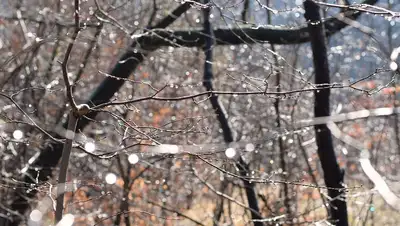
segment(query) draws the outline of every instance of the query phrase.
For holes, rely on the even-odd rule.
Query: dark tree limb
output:
[[[250,44],[266,42],[272,44],[298,44],[310,41],[310,37],[308,29],[306,25],[291,29],[285,28],[278,28],[275,26],[268,26],[270,25],[257,28],[250,26],[243,26],[236,28],[219,28],[213,30],[216,45],[227,45]],[[201,28],[190,30],[171,31],[167,30],[157,30],[141,37],[139,41],[143,46],[155,46],[159,47],[164,46],[170,46],[201,47],[206,44],[207,36]],[[336,18],[327,19],[323,22],[325,29],[325,35],[330,36],[349,25],[342,20],[338,19],[342,16],[348,20],[355,20],[363,13],[353,10],[340,13]],[[363,4],[374,4],[379,0],[365,0]]]
[[[317,150],[323,171],[325,184],[328,187],[330,220],[335,225],[344,226],[348,226],[347,209],[345,198],[345,190],[343,185],[344,175],[337,162],[334,150],[331,132],[328,128],[326,124],[322,124],[314,126],[316,136]],[[305,17],[308,23],[308,27],[311,39],[311,46],[313,54],[313,59],[315,74],[315,84],[329,84],[330,82],[328,58],[327,55],[326,39],[324,31],[324,24],[322,23],[318,5],[311,0],[304,1]],[[325,89],[314,93],[315,98],[314,107],[314,113],[315,117],[322,117],[330,115],[330,89]]]
[[[243,9],[241,13],[241,19],[243,23],[246,23],[247,22],[247,18],[250,13],[249,11],[250,1],[251,0],[244,0],[244,4]]]
[[[213,54],[214,38],[211,24],[209,20],[210,9],[209,7],[203,10],[204,20],[204,32],[206,36],[204,49],[205,55],[204,75],[203,84],[207,91],[213,91],[213,87],[212,83],[213,77],[212,65],[213,59]],[[216,115],[221,127],[224,138],[224,141],[228,144],[234,141],[232,131],[229,125],[224,108],[220,103],[216,94],[212,93],[209,98],[213,109]],[[254,189],[254,185],[247,180],[242,180],[244,185],[247,197],[248,205],[251,210],[251,216],[252,220],[256,220],[263,219],[259,211],[258,200],[257,202],[256,194]],[[249,172],[249,168],[248,164],[244,161],[242,157],[240,157],[235,167],[238,167],[240,175],[246,178]],[[261,226],[264,224],[261,222],[254,221],[254,226]],[[209,0],[205,0],[205,4],[209,4]]]

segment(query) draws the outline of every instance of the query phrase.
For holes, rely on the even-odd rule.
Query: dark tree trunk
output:
[[[318,153],[324,175],[324,179],[325,183],[328,188],[328,194],[331,199],[329,200],[330,218],[331,222],[335,225],[346,226],[348,225],[347,214],[347,210],[345,198],[345,192],[343,184],[343,173],[338,164],[335,155],[331,133],[326,124],[324,124],[315,126],[316,141],[318,149]],[[315,84],[330,84],[329,67],[327,53],[326,40],[324,32],[324,27],[320,17],[319,6],[314,2],[310,0],[306,0],[304,3],[305,11],[305,17],[307,21],[311,40],[311,45],[313,54],[313,58],[315,73]],[[314,92],[315,97],[314,112],[315,117],[330,116],[330,88],[325,89]]]
[[[206,36],[204,49],[205,55],[204,77],[203,84],[207,91],[212,91],[213,87],[212,83],[213,77],[212,65],[213,59],[213,54],[214,38],[212,29],[210,21],[209,22],[210,7],[204,9],[204,33]],[[220,103],[217,95],[211,93],[210,100],[211,104],[214,111],[220,124],[224,138],[224,141],[228,144],[234,141],[232,131],[230,127],[223,107]],[[259,209],[256,193],[254,188],[254,184],[250,183],[247,179],[242,180],[245,190],[249,207],[252,210],[251,213],[252,220],[258,220],[262,219]],[[240,157],[235,167],[238,167],[240,175],[244,178],[248,177],[249,167],[247,163]],[[255,221],[254,224],[256,226],[262,226],[264,223]],[[208,4],[209,0],[205,0],[205,4]]]

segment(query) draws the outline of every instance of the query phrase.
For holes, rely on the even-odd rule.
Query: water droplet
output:
[[[229,148],[225,151],[225,155],[229,158],[233,158],[236,154],[236,150],[233,148]]]
[[[34,209],[30,214],[30,219],[35,222],[39,222],[42,219],[43,215],[38,209]]]
[[[139,158],[137,154],[131,154],[130,156],[129,154],[128,160],[131,164],[135,164],[139,162]]]
[[[15,130],[13,133],[13,138],[17,140],[18,140],[22,139],[24,134],[23,133],[21,130]]]
[[[113,173],[109,173],[105,176],[105,180],[107,184],[115,184],[117,180],[117,178],[115,174]]]
[[[398,66],[396,62],[392,61],[390,64],[390,68],[392,71],[396,71],[398,68]]]
[[[92,142],[87,142],[84,147],[84,149],[88,152],[94,152],[96,148],[95,144]]]
[[[248,143],[247,145],[246,143],[245,150],[249,152],[250,152],[254,151],[255,147],[254,144],[250,143]]]

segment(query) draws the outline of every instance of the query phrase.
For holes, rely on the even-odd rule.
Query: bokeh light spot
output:
[[[139,162],[139,158],[137,154],[131,154],[130,156],[129,154],[128,160],[131,164],[135,164]]]
[[[233,148],[228,148],[227,150],[226,148],[225,155],[229,158],[233,158],[236,154],[236,150]]]
[[[13,133],[13,138],[17,140],[18,140],[22,139],[24,134],[23,133],[21,130],[15,130]]]
[[[113,173],[108,173],[105,178],[107,184],[115,184],[117,180],[117,178],[115,174]]]
[[[39,222],[42,219],[43,215],[38,209],[34,209],[30,214],[30,219],[35,222]]]
[[[96,148],[95,144],[92,142],[87,142],[84,147],[84,149],[88,152],[94,152]]]

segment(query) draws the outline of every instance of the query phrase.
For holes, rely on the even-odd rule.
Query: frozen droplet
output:
[[[30,214],[30,219],[35,222],[39,222],[42,219],[43,215],[38,209],[34,209]]]
[[[109,34],[109,38],[112,40],[114,40],[116,38],[117,34],[113,32],[110,32]]]
[[[36,42],[40,42],[44,40],[43,39],[38,37],[36,37],[35,40]]]
[[[342,148],[342,152],[345,156],[346,155],[348,154],[348,150],[344,147]]]
[[[117,180],[117,178],[115,174],[113,173],[109,173],[105,176],[105,180],[107,184],[115,184]]]
[[[233,158],[236,154],[236,150],[233,148],[228,148],[227,150],[226,148],[225,155],[229,158]]]
[[[139,158],[137,154],[131,154],[130,156],[129,154],[128,160],[131,164],[135,164],[139,162]]]
[[[398,60],[397,59],[400,53],[400,47],[396,48],[392,51],[392,52],[390,57],[392,61]]]
[[[254,144],[250,143],[248,143],[247,145],[246,143],[245,150],[249,152],[250,152],[254,151],[255,147]]]
[[[87,142],[84,147],[84,149],[88,152],[94,152],[96,148],[94,143],[92,142]]]
[[[390,64],[390,68],[392,71],[396,71],[398,68],[398,66],[396,62],[392,61]]]
[[[18,140],[22,139],[24,134],[23,133],[21,130],[15,130],[13,133],[13,138],[17,140]]]

